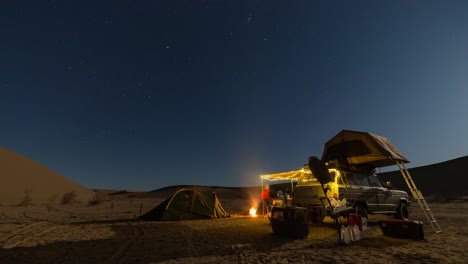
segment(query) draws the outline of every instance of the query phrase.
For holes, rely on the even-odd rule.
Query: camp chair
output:
[[[334,206],[331,201],[333,200],[327,195],[329,188],[324,186],[332,180],[331,176],[327,168],[323,162],[316,157],[309,157],[308,165],[310,170],[314,176],[318,180],[321,185],[323,192],[323,196],[319,198],[326,216],[327,215],[334,219],[336,227],[339,240],[341,243],[341,230],[339,220],[340,216],[345,216],[354,209],[348,204],[341,206]]]

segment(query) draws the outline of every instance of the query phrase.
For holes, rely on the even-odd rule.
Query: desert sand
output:
[[[362,239],[347,245],[340,244],[334,227],[329,218],[322,225],[310,225],[310,235],[303,239],[293,239],[274,235],[268,217],[262,216],[253,218],[248,215],[249,208],[259,204],[261,187],[242,188],[197,186],[197,191],[214,191],[226,211],[232,215],[228,218],[205,220],[162,222],[144,222],[137,220],[139,216],[149,211],[170,196],[182,186],[173,186],[150,192],[142,192],[102,190],[95,192],[69,180],[36,162],[7,150],[0,148],[0,174],[2,181],[0,188],[0,264],[15,263],[354,263],[466,263],[468,253],[465,248],[468,243],[468,206],[466,196],[452,203],[433,203],[429,204],[443,231],[437,235],[428,224],[424,225],[424,240],[420,241],[391,238],[383,235],[376,221],[389,216],[378,215],[369,217],[369,228],[361,232]],[[425,221],[425,215],[414,202],[410,209],[412,219]],[[73,199],[63,199],[68,193],[73,193]]]
[[[260,216],[255,218],[247,216],[247,211],[254,202],[244,190],[218,188],[218,196],[225,209],[231,214],[229,218],[206,220],[163,222],[142,222],[135,219],[141,214],[153,208],[166,198],[173,190],[167,190],[159,192],[122,192],[108,196],[108,199],[95,206],[84,204],[57,205],[53,209],[44,205],[30,205],[26,207],[0,205],[0,263],[203,263],[452,263],[466,263],[468,256],[466,249],[468,242],[468,206],[465,202],[451,203],[431,203],[430,206],[443,231],[437,235],[428,224],[424,225],[424,240],[420,241],[384,237],[376,221],[389,216],[370,216],[368,229],[361,231],[362,239],[347,245],[339,244],[335,229],[331,224],[311,225],[309,236],[303,239],[294,239],[277,236],[273,234],[268,218]],[[417,204],[412,204],[411,211],[412,219],[425,221],[425,218]]]

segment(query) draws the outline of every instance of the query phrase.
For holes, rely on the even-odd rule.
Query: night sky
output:
[[[293,170],[301,167],[311,155],[321,156],[325,142],[343,129],[367,131],[387,137],[411,162],[408,167],[426,165],[468,155],[468,1],[237,1],[116,1],[0,1],[0,146],[35,160],[68,178],[90,188],[149,190],[175,184],[233,186],[252,186],[260,184],[259,174]]]

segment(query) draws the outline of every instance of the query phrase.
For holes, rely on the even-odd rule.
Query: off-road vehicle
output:
[[[369,214],[392,214],[397,218],[408,219],[408,206],[410,201],[407,192],[393,189],[389,183],[383,183],[375,173],[376,168],[401,164],[409,162],[390,142],[387,138],[370,133],[350,130],[343,130],[326,142],[321,160],[317,159],[324,168],[320,170],[315,170],[315,165],[308,163],[310,173],[302,173],[294,192],[294,203],[308,208],[309,215],[316,221],[320,221],[323,217],[323,195],[340,201],[346,199],[347,205],[355,208],[361,216],[365,217]],[[313,179],[322,177],[319,172],[328,170],[330,174],[326,184],[323,180],[319,182]],[[315,177],[310,170],[315,171]]]
[[[296,206],[307,207],[308,219],[313,222],[317,223],[322,221],[326,214],[324,209],[329,203],[324,199],[331,199],[333,204],[346,204],[354,208],[363,217],[368,217],[368,214],[388,214],[400,219],[408,219],[409,215],[408,211],[409,199],[408,193],[404,191],[393,189],[390,183],[383,183],[378,176],[373,171],[369,171],[351,166],[344,166],[334,163],[326,164],[331,177],[331,181],[322,186],[313,173],[308,170],[308,166],[304,167],[304,173],[302,173],[294,190],[294,197],[293,202]]]
[[[307,164],[300,170],[271,174],[261,175],[262,185],[264,180],[273,181],[290,181],[293,189],[293,201],[288,200],[285,206],[272,209],[272,223],[274,231],[283,226],[293,226],[290,222],[302,227],[304,222],[301,215],[309,222],[321,222],[326,215],[335,220],[338,235],[340,236],[339,223],[339,217],[349,217],[351,212],[356,211],[362,216],[361,221],[367,219],[368,214],[389,214],[401,219],[408,219],[409,215],[408,208],[410,200],[407,192],[392,188],[390,182],[384,184],[375,172],[377,168],[396,165],[404,178],[414,199],[416,199],[432,226],[437,232],[441,231],[421,193],[416,186],[404,164],[409,162],[390,142],[387,138],[366,132],[343,130],[329,140],[325,144],[321,159],[311,156]],[[292,217],[284,218],[284,212],[295,216],[294,221]],[[354,215],[352,219],[357,219]]]

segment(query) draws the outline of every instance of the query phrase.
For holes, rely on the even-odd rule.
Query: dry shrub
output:
[[[75,192],[73,191],[63,194],[61,201],[61,203],[62,205],[69,204],[76,202],[76,198],[77,196]]]
[[[30,205],[32,200],[31,195],[32,190],[30,189],[25,189],[24,193],[25,195],[22,201],[18,206],[25,207],[29,206]]]
[[[94,206],[99,205],[107,201],[108,200],[108,196],[104,193],[97,191],[94,196],[94,197],[89,200],[88,205],[90,206]]]
[[[57,203],[56,203],[58,196],[57,194],[53,194],[50,198],[49,196],[46,206],[46,207],[48,211],[49,212],[53,210],[55,210]]]

